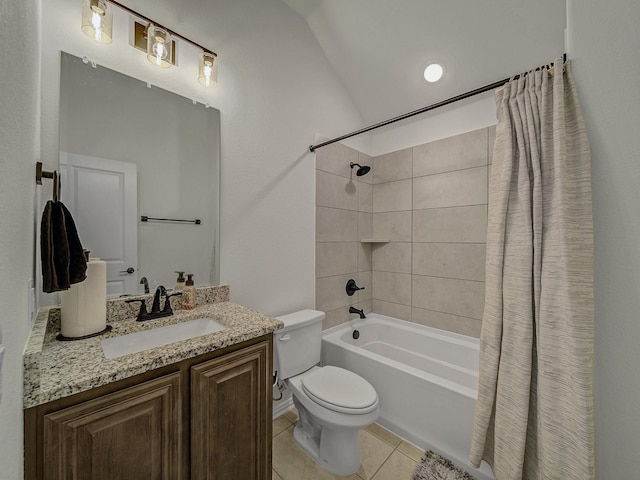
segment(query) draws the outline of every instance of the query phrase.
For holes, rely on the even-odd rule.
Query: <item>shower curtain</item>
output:
[[[592,381],[593,353],[593,230],[591,200],[591,159],[583,118],[569,66],[558,59],[553,67],[543,68],[511,80],[495,92],[498,118],[490,183],[487,244],[485,307],[481,335],[479,382],[470,458],[472,464],[478,467],[482,458],[491,465],[497,480],[541,479],[586,480],[595,478]]]

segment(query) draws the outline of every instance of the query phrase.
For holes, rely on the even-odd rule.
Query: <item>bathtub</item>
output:
[[[353,371],[370,382],[377,391],[380,402],[380,415],[378,423],[421,448],[434,450],[445,456],[481,480],[493,480],[489,466],[484,463],[479,470],[472,467],[468,461],[472,424],[477,391],[479,344],[478,339],[412,323],[377,314],[368,314],[366,319],[354,320],[323,332],[322,347],[322,365],[334,365]],[[358,340],[352,337],[355,330],[359,332]]]

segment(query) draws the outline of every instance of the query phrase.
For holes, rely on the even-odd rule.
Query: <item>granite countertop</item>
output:
[[[270,333],[283,326],[281,321],[229,301],[218,301],[187,311],[177,311],[173,316],[136,323],[135,316],[107,323],[113,327],[110,332],[88,339],[72,341],[59,341],[55,339],[60,330],[60,307],[43,308],[39,312],[24,353],[24,374],[23,407],[28,408],[152,370]],[[100,343],[100,339],[118,336],[205,317],[211,317],[227,327],[223,330],[182,341],[111,359],[105,357]]]

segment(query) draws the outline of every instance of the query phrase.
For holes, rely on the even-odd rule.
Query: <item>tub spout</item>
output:
[[[366,317],[364,313],[363,310],[356,309],[355,307],[351,306],[350,305],[349,312],[350,313],[354,313],[359,315],[361,319],[367,318]]]

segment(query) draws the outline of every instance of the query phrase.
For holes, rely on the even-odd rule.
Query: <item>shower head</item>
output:
[[[365,175],[370,171],[371,167],[369,166],[362,166],[356,163],[350,162],[350,166],[353,170],[354,166],[355,166],[359,167],[356,173],[357,176],[361,176]]]

